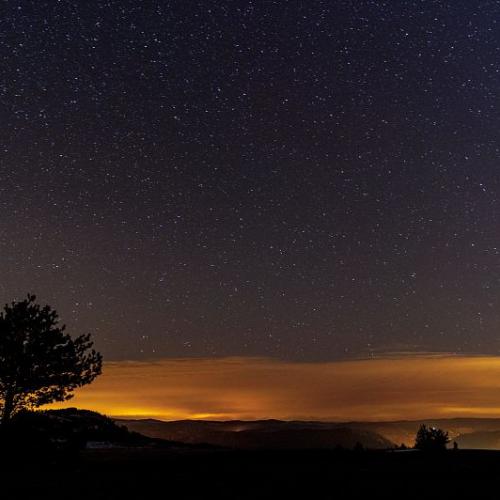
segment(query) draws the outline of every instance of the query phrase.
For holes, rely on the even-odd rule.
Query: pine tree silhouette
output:
[[[5,305],[4,310],[0,314],[0,408],[2,424],[6,424],[16,412],[22,409],[30,409],[56,401],[63,401],[71,398],[76,388],[90,383],[101,373],[102,356],[92,348],[93,344],[89,335],[82,335],[72,339],[65,331],[65,325],[59,326],[58,314],[49,305],[42,307],[36,303],[35,295],[28,295],[25,300]]]

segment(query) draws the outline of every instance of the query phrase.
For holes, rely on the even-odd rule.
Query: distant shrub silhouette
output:
[[[13,415],[23,409],[32,409],[48,403],[70,399],[74,390],[78,387],[91,383],[101,372],[102,356],[92,348],[93,344],[90,340],[90,335],[82,335],[73,339],[65,332],[65,325],[59,326],[57,313],[48,306],[42,307],[35,303],[36,297],[31,294],[24,300],[5,305],[4,310],[0,314],[0,405],[1,423],[5,424],[10,421]]]
[[[364,447],[362,443],[358,441],[357,441],[353,449],[357,452],[362,452],[364,451]]]
[[[448,433],[439,428],[431,427],[426,427],[426,425],[421,425],[416,435],[415,448],[424,451],[438,451],[445,450],[447,445],[450,441]]]

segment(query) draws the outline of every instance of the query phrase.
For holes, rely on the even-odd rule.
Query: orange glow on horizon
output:
[[[317,363],[288,362],[257,358],[167,359],[148,362],[106,362],[103,375],[90,386],[80,389],[73,400],[52,407],[75,406],[94,410],[111,416],[130,418],[153,418],[165,420],[188,419],[228,420],[233,419],[307,419],[341,421],[358,420],[368,421],[458,417],[500,417],[500,357],[416,356],[403,356],[383,359]]]

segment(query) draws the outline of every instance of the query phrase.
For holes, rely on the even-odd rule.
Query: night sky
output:
[[[32,293],[56,308],[72,334],[90,332],[107,360],[177,357],[263,356],[303,362],[379,356],[394,352],[440,352],[497,355],[500,351],[500,1],[431,1],[270,1],[5,0],[0,9],[0,303]]]

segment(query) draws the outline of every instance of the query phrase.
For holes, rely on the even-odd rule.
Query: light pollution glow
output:
[[[457,417],[500,417],[500,357],[427,356],[404,356],[381,359],[315,363],[289,362],[260,358],[170,359],[147,362],[109,362],[105,364],[103,374],[92,385],[78,390],[74,399],[54,407],[73,406],[90,409],[115,417],[174,419],[309,419],[339,421],[359,420],[366,421]]]

